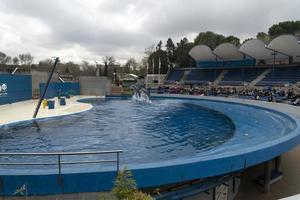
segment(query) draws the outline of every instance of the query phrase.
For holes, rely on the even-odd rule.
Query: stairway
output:
[[[180,80],[181,83],[184,83],[188,76],[191,72],[190,70],[186,70],[188,71],[184,71],[184,73],[181,79]]]
[[[254,86],[259,82],[263,80],[272,70],[273,69],[266,69],[265,71],[261,73],[258,77],[249,83],[249,86]]]
[[[228,72],[228,70],[222,70],[222,71],[213,83],[214,86],[218,85],[220,81],[222,81],[225,76]]]

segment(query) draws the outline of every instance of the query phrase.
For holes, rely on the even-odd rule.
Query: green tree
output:
[[[240,40],[238,37],[231,35],[227,37],[224,36],[220,34],[215,33],[211,31],[206,31],[208,32],[202,32],[198,34],[194,40],[194,44],[197,45],[201,45],[201,44],[209,46],[212,49],[214,49],[219,45],[223,43],[228,42],[238,46],[240,45]]]
[[[175,63],[176,59],[175,53],[176,47],[173,42],[171,38],[168,38],[167,42],[166,43],[166,51],[169,63],[169,64],[172,68],[174,63]]]
[[[158,49],[149,56],[148,61],[149,66],[148,73],[150,74],[155,73],[153,74],[166,74],[168,70],[168,59],[166,51],[160,49],[160,50]],[[160,70],[159,72],[159,66],[161,63]],[[154,73],[153,71],[153,63],[154,65]]]
[[[198,34],[194,40],[194,44],[197,45],[201,45],[201,44],[209,46],[212,50],[213,49],[219,45],[225,42],[227,42],[226,37],[222,35],[214,33],[215,32],[208,31],[206,32],[202,32]]]
[[[162,41],[160,40],[156,48],[157,50],[161,50],[162,46]]]
[[[117,178],[116,178],[112,192],[119,200],[153,200],[153,198],[149,195],[137,190],[137,187],[136,182],[131,172],[125,168],[125,169],[122,170],[118,172]]]
[[[240,39],[234,36],[230,35],[231,36],[226,37],[226,41],[233,44],[238,47],[240,46]]]
[[[178,44],[177,42],[177,46],[175,51],[176,63],[179,67],[188,67],[195,66],[195,62],[193,60],[189,55],[189,51],[194,47],[194,44],[189,42],[187,39],[188,38],[183,38],[183,40],[182,38]]]
[[[285,34],[292,34],[294,35],[299,34],[300,30],[300,21],[284,21],[273,25],[269,28],[268,33],[271,38],[274,38],[280,35]]]
[[[243,44],[248,41],[254,39],[252,38],[248,38],[246,39],[241,43]]]
[[[265,42],[267,45],[270,41],[270,37],[267,33],[263,32],[258,32],[256,36],[256,38],[261,40]]]

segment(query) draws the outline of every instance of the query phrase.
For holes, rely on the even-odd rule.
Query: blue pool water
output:
[[[234,134],[235,126],[231,119],[225,115],[217,111],[185,101],[177,100],[153,100],[153,104],[143,104],[130,100],[110,99],[108,100],[83,100],[84,102],[93,104],[93,109],[83,113],[60,117],[39,120],[35,122],[29,121],[5,126],[0,129],[0,152],[51,152],[74,151],[90,151],[119,149],[124,150],[122,157],[122,164],[152,162],[183,157],[189,157],[205,151],[220,145],[229,140]]]
[[[93,108],[88,111],[67,116],[28,121],[2,126],[0,130],[0,152],[59,152],[82,151],[94,151],[120,149],[124,151],[121,157],[121,163],[133,168],[140,164],[155,163],[165,163],[169,161],[180,163],[185,159],[211,159],[249,151],[253,147],[257,148],[261,145],[271,142],[286,135],[296,128],[295,122],[286,116],[272,111],[245,105],[203,100],[179,99],[153,99],[151,104],[138,103],[130,99],[110,98],[106,99],[85,99],[80,102],[93,104]],[[35,161],[53,161],[53,158],[37,157],[32,158],[24,157],[1,157],[2,161],[10,161],[27,162],[31,159]],[[96,155],[83,157],[80,159],[99,159]],[[69,161],[79,159],[71,156],[63,159]],[[77,168],[74,166],[63,166],[67,168]],[[109,158],[102,155],[101,158]],[[34,166],[31,168],[41,168]]]

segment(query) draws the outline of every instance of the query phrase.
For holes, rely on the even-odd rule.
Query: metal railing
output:
[[[0,157],[5,157],[3,156],[11,157],[24,156],[28,157],[41,156],[56,156],[57,158],[57,162],[27,162],[29,163],[23,162],[0,162],[0,167],[1,165],[10,166],[25,166],[32,165],[30,166],[41,165],[47,166],[52,165],[57,165],[58,167],[58,172],[60,176],[62,173],[62,165],[71,165],[82,164],[103,163],[116,163],[116,166],[118,172],[120,168],[120,153],[124,152],[121,150],[111,150],[109,151],[101,151],[79,152],[65,152],[43,153],[0,153]],[[98,160],[88,160],[68,161],[62,161],[62,157],[71,156],[93,155],[99,155],[102,154],[116,154],[116,159]]]

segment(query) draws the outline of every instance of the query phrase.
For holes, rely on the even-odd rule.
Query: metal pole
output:
[[[119,173],[119,152],[117,152],[117,170]]]
[[[161,67],[161,61],[159,56],[159,70],[158,83],[160,86],[160,81]]]
[[[272,75],[273,77],[274,79],[274,76],[275,65],[276,59],[276,53],[274,50],[273,54],[274,58],[273,56],[273,71],[272,69],[273,73]]]
[[[146,82],[145,80],[146,84],[146,88],[148,86],[149,76],[148,77],[149,63],[149,59],[147,59],[146,70],[146,74],[145,78]]]
[[[154,82],[154,73],[155,75],[154,71],[155,67],[154,61],[154,57],[153,56],[152,63],[153,71],[152,72],[153,76],[152,74],[152,85]]]
[[[58,154],[58,166],[59,176],[61,176],[61,156],[62,155]]]
[[[47,90],[52,77],[56,67],[59,61],[59,57],[58,56],[55,60],[50,76],[48,78],[44,91],[42,95],[39,100],[38,104],[33,115],[33,118],[36,118],[37,115],[43,99],[44,99],[45,95]]]
[[[149,65],[149,63],[147,59],[146,70],[146,77],[148,75]]]

